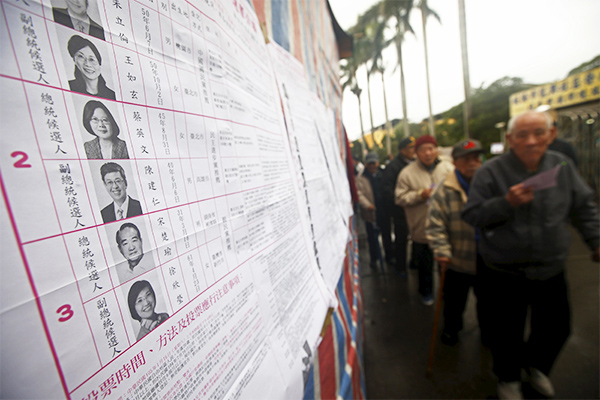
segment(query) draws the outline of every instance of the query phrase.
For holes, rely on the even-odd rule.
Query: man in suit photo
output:
[[[143,243],[140,231],[136,225],[126,221],[119,229],[116,233],[116,240],[119,251],[127,261],[117,264],[116,269],[120,282],[124,283],[142,274],[155,268],[154,260],[151,254],[145,254],[143,248]]]
[[[143,214],[140,202],[127,195],[127,182],[123,168],[119,164],[112,162],[108,162],[101,166],[100,171],[105,188],[113,200],[113,202],[101,210],[102,219],[104,223],[110,222]]]
[[[88,12],[89,0],[65,0],[67,7],[63,8],[53,7],[53,17],[55,22],[83,33],[88,34],[104,41],[105,37],[103,28],[89,17]]]

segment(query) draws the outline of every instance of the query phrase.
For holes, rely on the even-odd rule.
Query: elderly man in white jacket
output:
[[[404,207],[412,241],[412,258],[418,270],[419,278],[419,292],[425,305],[433,305],[433,255],[428,243],[425,232],[428,209],[428,201],[436,187],[454,167],[449,161],[441,160],[438,156],[436,139],[429,135],[423,135],[416,140],[415,145],[417,160],[402,170],[397,180],[395,192],[395,204]]]

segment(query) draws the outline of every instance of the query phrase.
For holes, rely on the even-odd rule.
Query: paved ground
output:
[[[417,272],[412,270],[406,278],[400,278],[388,268],[385,273],[370,270],[367,245],[359,222],[361,276],[365,308],[365,326],[364,365],[368,399],[496,399],[496,382],[491,370],[491,356],[489,350],[480,344],[479,330],[475,316],[474,298],[470,297],[465,316],[465,327],[460,336],[460,343],[454,347],[449,347],[437,342],[432,376],[428,379],[425,375],[435,308],[422,305],[417,294]],[[567,272],[570,290],[573,322],[572,334],[557,362],[551,375],[557,394],[556,399],[600,399],[599,334],[600,319],[599,302],[599,266],[589,260],[589,252],[578,236],[574,235],[570,253]],[[540,398],[526,386],[524,391],[527,398]]]

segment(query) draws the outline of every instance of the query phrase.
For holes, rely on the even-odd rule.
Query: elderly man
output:
[[[152,270],[155,266],[153,258],[151,254],[145,254],[143,248],[143,243],[140,231],[136,225],[130,222],[122,224],[116,234],[116,240],[119,251],[127,261],[126,263],[121,263],[117,265],[117,274],[121,283],[123,283],[140,275],[145,272]]]
[[[415,160],[415,138],[411,136],[400,141],[398,148],[399,152],[386,167],[383,172],[382,180],[383,186],[384,205],[386,213],[385,219],[382,223],[382,237],[386,254],[386,261],[392,263],[392,253],[395,258],[395,271],[402,276],[406,274],[407,245],[408,237],[408,227],[405,214],[403,208],[395,204],[395,188],[398,176],[403,169]],[[391,235],[391,227],[390,220],[393,220],[394,234],[394,240],[392,246]]]
[[[481,229],[480,251],[485,263],[480,272],[481,290],[486,292],[486,310],[490,314],[489,327],[493,334],[491,344],[495,373],[499,379],[498,394],[499,398],[522,398],[521,385],[521,367],[528,373],[531,387],[550,398],[556,393],[548,376],[559,353],[570,333],[570,312],[564,268],[569,246],[569,221],[577,228],[592,252],[592,258],[597,262],[600,257],[600,226],[593,192],[578,174],[571,160],[559,153],[546,150],[556,134],[551,118],[544,112],[529,111],[515,116],[509,121],[507,138],[510,146],[510,152],[488,162],[477,171],[472,182],[468,201],[462,214],[465,221]],[[528,308],[530,312],[530,326],[528,338],[524,341]],[[527,180],[535,175],[535,181]]]
[[[452,154],[455,170],[450,172],[432,196],[426,226],[426,235],[435,258],[441,268],[446,270],[444,290],[444,327],[441,339],[443,343],[452,346],[458,342],[458,332],[463,328],[463,315],[470,288],[473,287],[478,300],[477,307],[477,312],[483,338],[483,327],[482,318],[486,317],[481,311],[480,293],[476,284],[476,268],[484,262],[477,252],[476,233],[474,228],[462,220],[461,213],[466,203],[469,191],[469,186],[475,172],[481,165],[481,155],[483,150],[479,141],[475,140],[462,140],[453,147]]]
[[[395,192],[395,203],[404,208],[412,241],[412,258],[418,270],[419,278],[419,292],[425,305],[433,305],[432,287],[433,279],[433,255],[428,245],[428,241],[425,234],[425,227],[428,209],[428,202],[437,184],[441,182],[454,167],[450,162],[439,160],[436,141],[431,135],[425,135],[418,138],[415,143],[415,148],[417,160],[402,170],[398,177]]]
[[[140,202],[127,195],[127,181],[124,170],[119,164],[113,162],[109,162],[102,165],[100,169],[100,173],[107,192],[114,201],[102,209],[101,212],[104,224],[110,222],[143,214]]]
[[[370,267],[374,270],[377,266],[378,261],[383,263],[383,259],[381,253],[381,249],[379,245],[379,223],[383,215],[382,176],[382,172],[379,166],[379,159],[378,154],[370,151],[365,158],[366,167],[359,175],[356,181],[360,207],[362,216],[365,221],[367,233],[370,255]],[[381,267],[383,271],[383,265]]]

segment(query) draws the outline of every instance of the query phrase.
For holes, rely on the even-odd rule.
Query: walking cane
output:
[[[444,285],[447,266],[445,267],[440,266],[441,268],[441,275],[438,293],[435,313],[430,345],[429,357],[427,365],[426,376],[429,377],[431,376],[433,366],[434,358],[434,352],[437,339],[437,333],[442,301],[443,289]]]

